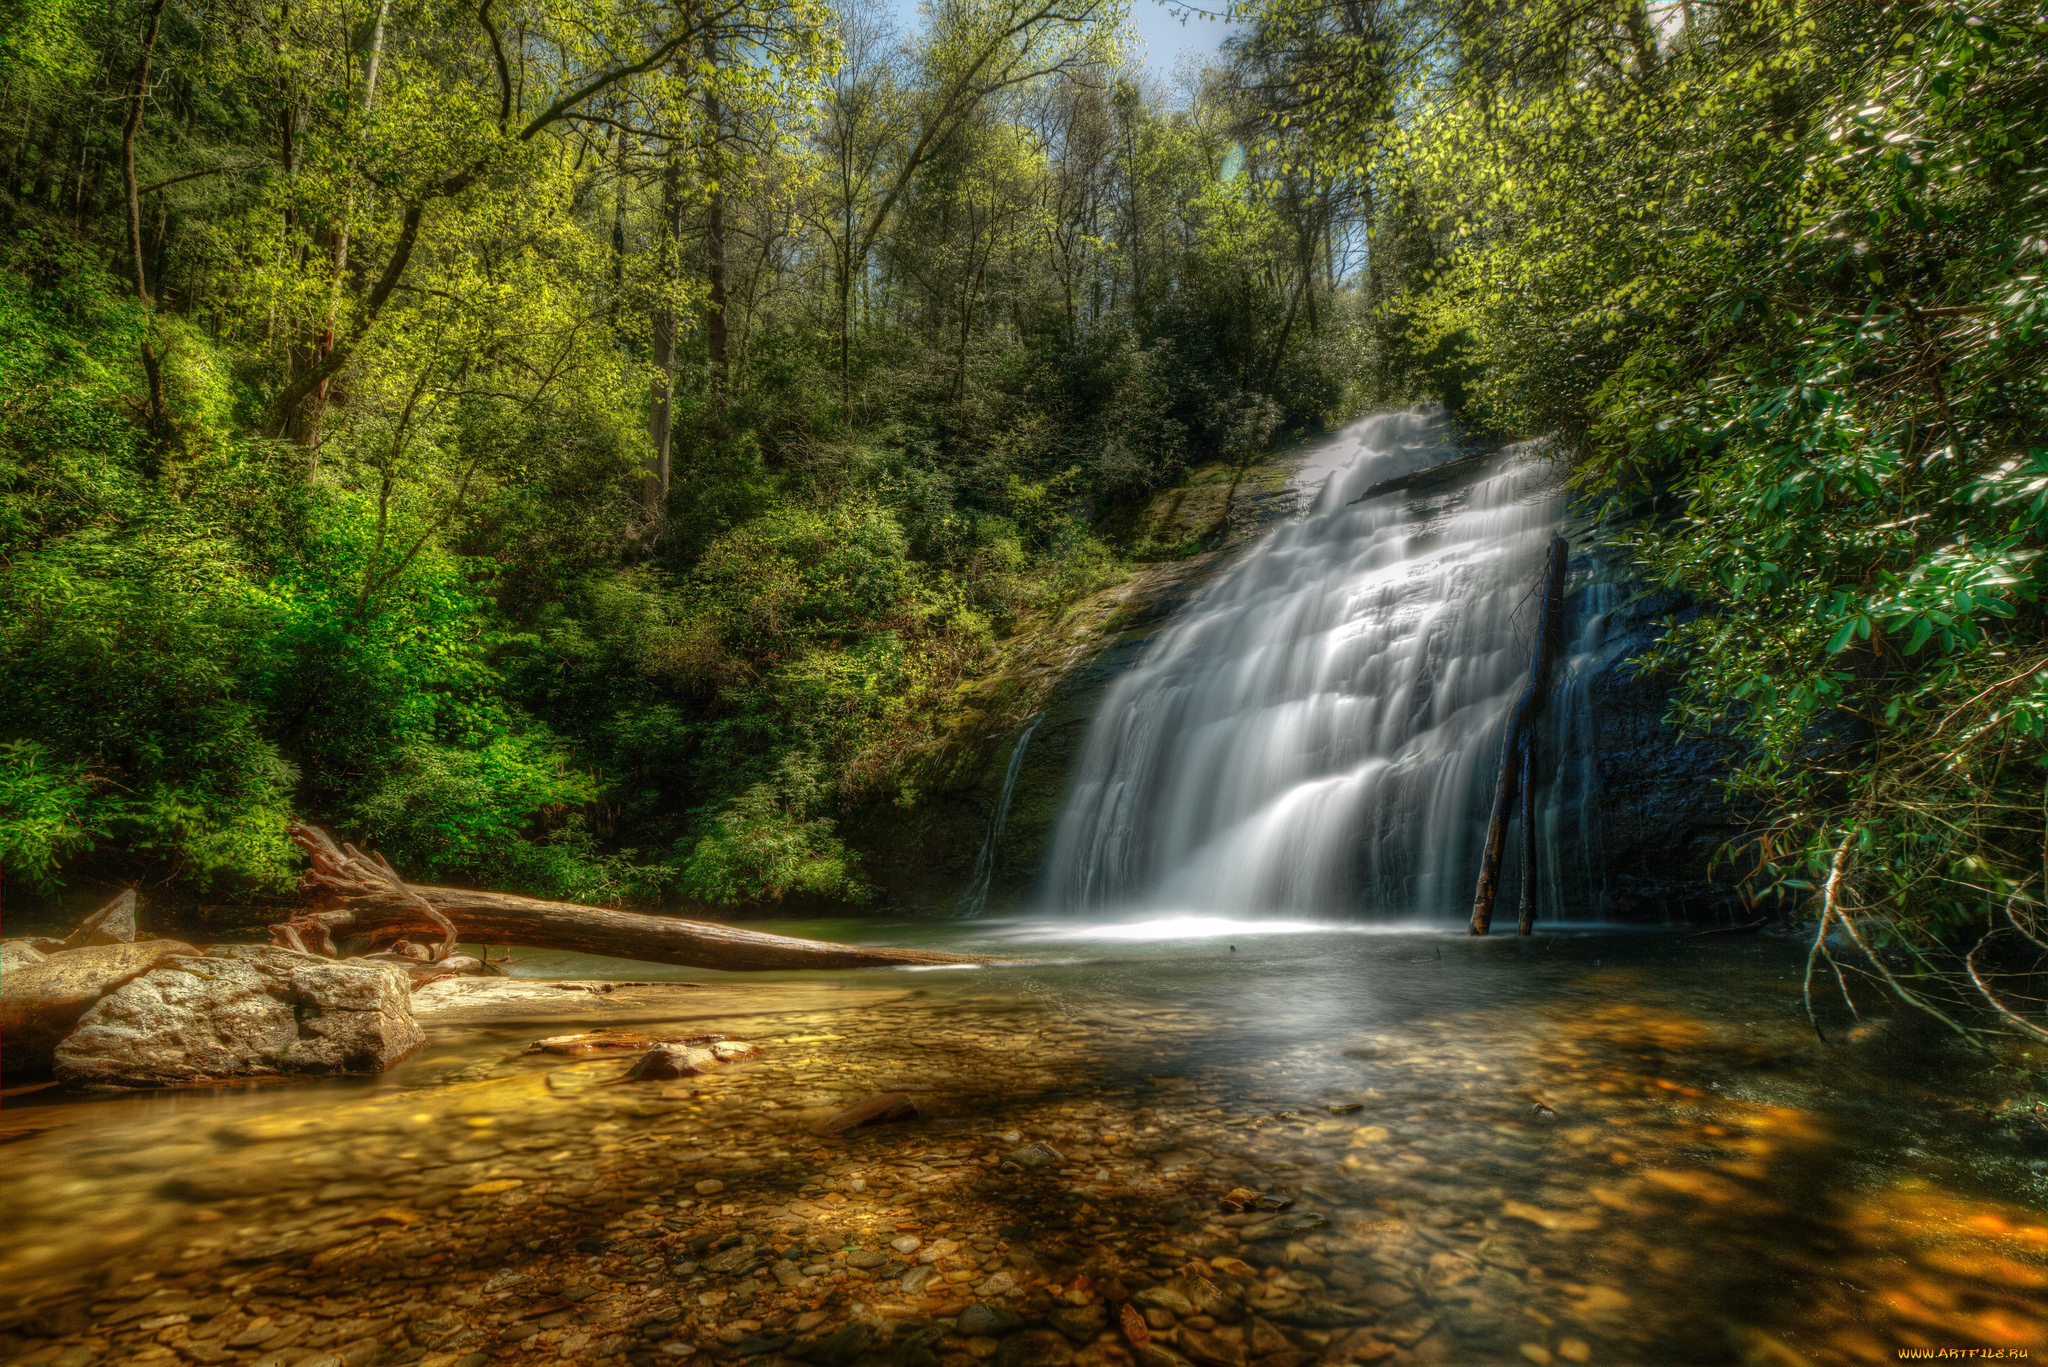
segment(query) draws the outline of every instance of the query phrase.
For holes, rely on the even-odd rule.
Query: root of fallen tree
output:
[[[426,950],[429,963],[447,963],[458,941],[522,946],[726,971],[862,968],[986,963],[989,958],[906,949],[857,946],[779,936],[726,925],[557,902],[500,893],[406,884],[381,856],[368,855],[309,826],[292,825],[290,836],[312,861],[298,885],[313,907],[271,928],[276,944],[338,955],[337,941],[355,939],[377,947],[413,937],[435,942]]]

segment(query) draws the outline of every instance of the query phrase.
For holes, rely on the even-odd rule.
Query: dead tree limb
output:
[[[1536,910],[1536,857],[1537,846],[1533,730],[1525,730],[1521,740],[1518,784],[1519,788],[1521,864],[1522,874],[1518,915],[1518,933],[1525,936],[1532,933]]]
[[[312,827],[293,825],[290,836],[312,860],[298,886],[314,907],[271,929],[276,942],[303,948],[306,941],[332,947],[336,937],[363,937],[374,946],[407,936],[441,936],[445,946],[462,939],[729,971],[861,968],[995,962],[989,958],[906,949],[856,946],[773,935],[720,924],[556,902],[508,894],[405,884],[384,860],[372,858]]]
[[[355,889],[378,888],[419,912],[441,935],[440,945],[425,950],[428,963],[444,961],[454,954],[460,940],[455,924],[403,881],[382,854],[366,854],[345,842],[338,845],[318,829],[293,825],[291,838],[313,857],[314,867],[300,879],[303,892],[308,877],[317,876],[331,887]],[[331,956],[337,953],[330,925],[296,916],[272,928],[273,938],[290,947],[307,953],[303,935],[309,929],[318,934],[321,950]]]
[[[1533,722],[1543,706],[1555,657],[1559,652],[1569,547],[1564,537],[1555,534],[1550,541],[1543,580],[1532,665],[1528,683],[1510,711],[1503,743],[1501,763],[1470,923],[1471,935],[1488,934],[1507,840],[1507,828],[1521,798],[1523,825],[1523,900],[1520,933],[1530,934],[1534,918],[1533,781]]]

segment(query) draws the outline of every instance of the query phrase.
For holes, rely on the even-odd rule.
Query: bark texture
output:
[[[1549,546],[1541,594],[1534,653],[1529,681],[1510,712],[1503,744],[1502,759],[1470,924],[1471,935],[1489,934],[1510,821],[1526,790],[1530,798],[1523,803],[1524,855],[1521,933],[1530,933],[1534,917],[1533,764],[1528,761],[1533,749],[1532,723],[1543,706],[1562,630],[1564,590],[1570,547],[1563,537],[1554,535]]]
[[[557,902],[500,893],[404,884],[384,865],[312,828],[294,825],[291,835],[313,862],[298,884],[315,908],[273,928],[273,937],[281,944],[318,944],[332,954],[338,937],[363,937],[375,944],[405,937],[439,938],[448,924],[467,941],[552,949],[727,971],[826,969],[985,963],[989,958],[905,949],[848,945],[767,934],[726,925]]]

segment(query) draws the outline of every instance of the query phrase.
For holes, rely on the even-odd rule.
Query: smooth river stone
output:
[[[56,1075],[67,1082],[146,1086],[284,1073],[377,1073],[419,1048],[425,1039],[409,1008],[410,982],[404,973],[379,964],[332,960],[270,946],[218,946],[203,956],[172,959],[95,1002],[56,1051]]]
[[[97,1002],[171,957],[195,955],[199,952],[190,945],[170,940],[150,940],[134,943],[116,943],[63,950],[18,967],[12,964],[0,978],[0,1039],[6,1040],[0,1063],[9,1072],[47,1070],[53,1064],[57,1047]]]

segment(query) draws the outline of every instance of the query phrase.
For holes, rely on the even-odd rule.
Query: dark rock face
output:
[[[1565,637],[1586,654],[1576,695],[1552,699],[1555,713],[1539,750],[1539,793],[1559,808],[1540,856],[1539,919],[1605,919],[1640,923],[1729,921],[1745,915],[1728,869],[1709,875],[1715,854],[1745,831],[1747,814],[1725,801],[1720,784],[1733,747],[1722,738],[1682,736],[1666,722],[1673,682],[1640,670],[1636,660],[1659,639],[1665,620],[1694,611],[1684,597],[1631,579],[1624,558],[1596,547],[1617,529],[1579,517],[1565,529],[1574,546]],[[1228,546],[1135,584],[1056,661],[1014,788],[985,903],[992,912],[1028,905],[1041,887],[1052,837],[1100,701],[1111,683],[1140,658],[1152,635],[1266,527],[1298,506],[1285,491],[1268,491],[1261,501],[1248,501]],[[964,893],[997,806],[1009,760],[1024,728],[1021,720],[1009,729],[953,742],[945,771],[933,776],[916,808],[871,806],[841,824],[892,911],[944,916]],[[1487,451],[1388,482],[1424,498],[1480,474],[1498,453]],[[1503,874],[1500,903],[1511,907],[1519,896],[1519,872]]]
[[[222,1078],[298,1073],[379,1073],[418,1048],[425,1038],[410,1009],[410,981],[403,972],[383,965],[333,960],[270,946],[216,946],[205,954],[171,959],[97,1001],[56,1050],[56,1076],[70,1083],[140,1086],[172,1085]]]
[[[1721,738],[1682,735],[1665,720],[1674,681],[1640,670],[1636,659],[1656,642],[1668,617],[1685,617],[1692,608],[1682,595],[1623,582],[1618,586],[1631,595],[1608,617],[1609,662],[1590,679],[1592,746],[1598,775],[1596,860],[1602,879],[1598,900],[1606,918],[1634,922],[1728,921],[1744,910],[1727,868],[1709,876],[1716,852],[1745,831],[1747,812],[1725,800],[1719,781],[1727,769],[1734,746]]]
[[[1060,663],[1061,673],[1046,695],[1021,765],[994,860],[986,906],[998,911],[1026,903],[1037,890],[1073,770],[1078,766],[1103,691],[1137,660],[1154,632],[1228,560],[1214,554],[1149,577],[1108,611],[1094,639]],[[1013,748],[1023,732],[1021,727],[958,747],[949,777],[914,809],[873,806],[842,824],[842,831],[863,853],[863,866],[883,888],[889,907],[930,915],[947,915],[967,890],[978,853],[994,819]]]
[[[138,936],[135,889],[129,888],[104,907],[84,920],[65,941],[66,948],[132,943]]]

